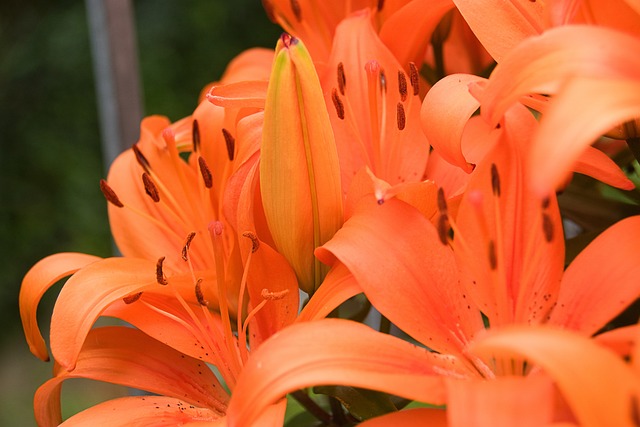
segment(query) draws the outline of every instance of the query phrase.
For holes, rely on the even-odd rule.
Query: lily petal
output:
[[[458,371],[460,361],[454,358],[429,352],[389,335],[379,333],[359,323],[337,319],[326,319],[313,322],[308,322],[292,325],[263,344],[250,358],[234,391],[227,413],[229,426],[239,426],[250,425],[267,406],[279,400],[288,393],[312,385],[333,385],[337,384],[374,389],[408,398],[439,404],[445,403],[443,377],[435,373],[450,372],[455,376]]]
[[[576,330],[588,335],[595,333],[640,296],[640,265],[637,261],[637,255],[640,251],[640,215],[625,219],[611,226],[595,239],[578,255],[565,272],[556,306],[551,315],[550,322],[567,328]]]
[[[49,380],[38,389],[35,396],[35,411],[39,425],[46,425],[48,420],[55,418],[55,413],[48,412],[60,403],[56,397],[63,382],[71,378],[86,378],[108,382],[180,399],[188,405],[196,405],[206,412],[211,412],[218,417],[226,410],[228,395],[213,373],[204,362],[185,356],[180,352],[162,344],[138,330],[128,327],[106,327],[94,329],[90,332],[81,350],[74,370],[70,371],[59,369],[55,377]]]
[[[481,338],[470,347],[470,351],[487,355],[520,355],[540,366],[554,379],[580,424],[587,427],[608,425],[625,426],[632,426],[632,396],[640,392],[640,381],[630,367],[613,353],[598,345],[592,340],[563,330],[539,327],[515,327],[497,331]]]
[[[626,190],[631,190],[635,188],[634,183],[626,176],[615,162],[603,152],[591,146],[587,146],[583,150],[574,164],[572,168],[574,172],[585,174],[614,187]]]
[[[267,81],[242,81],[225,85],[217,85],[212,87],[206,95],[207,100],[217,106],[228,108],[255,108],[264,109],[268,83]]]
[[[92,427],[96,425],[96,420],[100,420],[100,425],[106,427],[146,426],[165,427],[180,425],[196,425],[204,427],[225,427],[225,420],[212,410],[206,408],[196,407],[176,398],[161,396],[136,396],[134,397],[125,397],[104,402],[89,408],[73,416],[60,425],[66,427]]]
[[[447,411],[440,409],[418,408],[413,408],[392,413],[371,419],[359,424],[360,427],[386,427],[391,426],[416,427],[421,427],[426,425],[434,427],[448,427],[447,416]]]
[[[331,262],[332,257],[337,258],[348,267],[365,294],[376,308],[401,329],[430,348],[451,354],[460,354],[461,344],[459,334],[469,338],[482,327],[480,313],[466,301],[460,288],[454,256],[449,247],[442,244],[432,223],[413,207],[396,199],[389,199],[381,205],[370,201],[353,215],[330,241],[315,252],[323,262]],[[424,262],[415,262],[418,253]]]
[[[62,278],[69,276],[86,266],[102,258],[79,253],[59,253],[42,259],[31,268],[24,277],[20,290],[19,297],[20,314],[25,335],[31,352],[43,361],[49,361],[48,351],[37,322],[37,307],[42,297],[47,290]]]

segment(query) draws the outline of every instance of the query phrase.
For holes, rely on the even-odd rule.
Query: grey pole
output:
[[[139,128],[143,110],[142,105],[135,26],[131,0],[86,0],[86,4],[93,61],[94,74],[102,142],[103,160],[106,171],[116,156],[136,142],[139,137]]]

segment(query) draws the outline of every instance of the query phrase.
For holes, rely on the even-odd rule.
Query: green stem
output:
[[[326,425],[330,425],[332,422],[332,416],[323,409],[301,389],[292,393],[291,392],[291,396],[297,401],[311,414]]]

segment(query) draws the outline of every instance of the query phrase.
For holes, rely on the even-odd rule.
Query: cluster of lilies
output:
[[[54,364],[53,377],[39,387],[34,398],[35,418],[40,426],[208,425],[213,426],[282,426],[292,401],[316,417],[318,426],[640,426],[640,329],[637,323],[610,324],[640,297],[640,216],[627,216],[604,230],[565,264],[567,218],[557,199],[576,173],[633,194],[638,160],[621,170],[611,153],[640,153],[640,2],[636,0],[400,0],[376,1],[262,0],[268,15],[285,30],[274,50],[253,48],[233,59],[220,81],[206,87],[192,115],[173,123],[158,115],[142,120],[140,140],[115,160],[100,187],[107,200],[112,233],[122,257],[104,258],[78,253],[60,253],[41,260],[25,275],[20,294],[20,310],[27,342],[37,358],[50,359],[35,316],[42,294],[68,275],[51,316],[50,349]],[[106,401],[62,420],[62,383],[74,377],[105,381],[147,392]],[[121,320],[110,326],[95,325],[102,316]]]

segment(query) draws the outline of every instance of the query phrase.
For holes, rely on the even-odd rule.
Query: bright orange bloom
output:
[[[529,167],[525,158],[536,121],[525,108],[510,110],[491,150],[477,166],[455,218],[440,195],[437,227],[411,205],[392,197],[380,204],[373,198],[363,199],[356,211],[330,241],[316,252],[324,262],[341,261],[349,270],[373,305],[390,321],[434,353],[351,322],[337,320],[314,322],[285,330],[257,352],[245,370],[250,378],[262,372],[260,382],[240,380],[227,414],[231,425],[249,425],[262,411],[257,401],[273,402],[289,391],[317,384],[341,384],[374,389],[430,403],[449,405],[448,420],[453,426],[468,425],[474,420],[482,420],[488,425],[543,425],[556,418],[554,383],[567,400],[572,415],[582,421],[585,413],[629,419],[630,391],[638,392],[640,385],[636,380],[625,380],[622,387],[599,374],[595,380],[602,389],[589,396],[596,398],[609,389],[614,396],[624,395],[623,404],[611,407],[602,404],[589,409],[591,398],[571,400],[575,387],[566,388],[567,377],[531,350],[520,357],[495,352],[490,355],[478,343],[485,331],[485,321],[496,331],[515,324],[527,329],[547,325],[573,331],[588,338],[640,296],[639,267],[634,255],[640,248],[640,217],[631,217],[611,227],[593,242],[563,272],[564,246],[561,220],[554,196],[541,200],[524,178]],[[588,353],[581,355],[587,365],[599,363],[597,352],[591,360]],[[279,363],[285,353],[295,361],[286,365]]]

